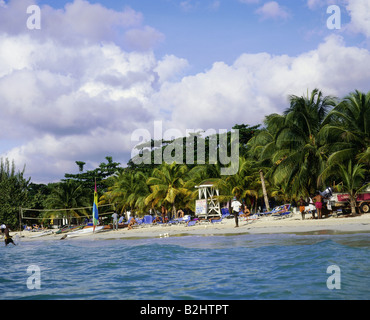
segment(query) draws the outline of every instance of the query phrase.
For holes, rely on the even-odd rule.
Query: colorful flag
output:
[[[99,224],[98,207],[98,196],[97,192],[96,181],[95,182],[94,198],[93,209],[93,233],[95,230],[95,226]]]

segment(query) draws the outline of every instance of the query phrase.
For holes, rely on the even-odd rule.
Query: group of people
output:
[[[318,219],[321,219],[322,217],[323,200],[323,196],[319,193],[321,192],[317,192],[317,194],[311,199],[309,204],[313,203],[317,211]],[[299,210],[302,216],[302,219],[304,219],[305,215],[306,206],[308,205],[306,201],[304,200],[302,196],[301,196],[299,200],[298,199]],[[314,213],[312,210],[312,214],[313,218],[315,218]]]
[[[112,217],[113,226],[113,230],[118,230],[118,225],[123,222],[124,217],[121,214],[120,216],[115,212],[114,212],[111,217]],[[162,220],[158,215],[153,219],[152,223],[163,222],[167,222],[168,220],[167,213],[167,209],[165,209],[162,205],[162,215],[161,213]],[[131,230],[136,223],[137,225],[137,221],[134,216],[129,219],[128,225],[127,223],[128,230]],[[184,213],[181,209],[177,211],[177,215],[179,219],[184,217]]]
[[[231,203],[232,212],[234,216],[235,222],[235,227],[239,227],[239,217],[247,217],[251,215],[249,209],[234,197]],[[318,191],[316,195],[312,199],[318,214],[318,219],[322,218],[323,197]],[[162,217],[156,216],[152,223],[160,222],[164,222],[168,221],[168,210],[162,205],[161,216]],[[305,208],[307,204],[302,195],[298,201],[299,209],[302,215],[302,217],[304,220]],[[113,222],[113,229],[118,230],[118,217],[117,213],[112,214]],[[133,225],[137,224],[137,222],[133,216],[128,223],[128,230],[132,229]],[[185,213],[181,210],[177,210],[177,218],[183,218]],[[214,217],[210,219],[220,219],[220,217]],[[243,213],[239,214],[242,207],[243,209]]]
[[[242,206],[244,205],[238,201],[236,197],[234,197],[231,204],[232,209],[235,220],[235,227],[238,227],[238,223],[239,217],[248,217],[250,214],[250,212],[246,206]],[[318,219],[322,219],[323,197],[320,193],[321,192],[317,192],[315,196],[311,198],[309,203],[315,204],[314,205],[316,209],[318,217]],[[308,205],[306,201],[304,200],[302,195],[298,201],[299,209],[302,215],[303,220],[305,218],[304,217],[307,204]],[[243,213],[239,214],[240,212],[240,208],[243,207]],[[315,219],[314,213],[312,210],[312,214]]]
[[[162,206],[161,211],[161,218],[157,215],[152,222],[152,223],[161,222],[168,222],[170,219],[168,211],[164,206]],[[124,216],[123,215],[119,215],[115,212],[114,212],[111,217],[112,217],[113,226],[113,230],[118,230],[118,225],[123,222],[124,218]],[[132,229],[133,225],[137,224],[137,220],[133,217],[132,216],[130,220],[129,218],[128,229]],[[177,217],[180,218],[184,218],[185,213],[183,213],[185,212],[181,209],[177,211]]]

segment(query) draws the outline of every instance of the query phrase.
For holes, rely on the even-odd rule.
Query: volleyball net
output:
[[[20,208],[20,218],[21,222],[29,220],[37,220],[44,223],[48,223],[53,224],[54,221],[60,219],[79,219],[79,220],[92,218],[92,210],[93,206],[89,206],[87,207],[70,208],[56,209],[44,209]],[[115,204],[106,204],[98,206],[99,215],[103,220],[106,216],[111,215],[115,212]]]

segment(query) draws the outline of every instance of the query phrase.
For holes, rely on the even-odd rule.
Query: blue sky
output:
[[[189,130],[202,129],[229,130],[236,124],[261,124],[265,116],[274,112],[281,113],[288,105],[288,95],[302,95],[318,87],[326,95],[341,97],[356,89],[369,92],[370,86],[370,0],[105,0],[0,0],[0,142],[0,155],[15,161],[17,168],[26,167],[26,174],[35,182],[59,181],[66,173],[77,172],[76,160],[87,162],[86,169],[94,168],[109,154],[116,161],[126,165],[135,144],[131,136],[138,130],[145,129],[153,133],[154,123],[160,121],[164,131],[175,129],[183,135]],[[338,5],[341,11],[341,26],[339,30],[327,29],[328,5]],[[31,15],[25,12],[31,4],[40,7],[41,29],[28,28],[26,23]]]
[[[127,6],[143,14],[144,22],[160,31],[166,38],[153,49],[158,58],[166,54],[171,54],[188,59],[192,66],[194,72],[209,68],[216,61],[224,61],[230,64],[241,54],[246,52],[250,53],[267,52],[274,54],[283,54],[296,55],[314,48],[328,35],[341,32],[327,29],[326,22],[330,15],[326,13],[327,5],[317,5],[310,9],[307,0],[284,0],[280,1],[281,10],[287,13],[288,17],[264,17],[258,10],[270,1],[258,0],[247,3],[237,0],[223,0],[218,1],[208,0],[189,1],[173,0],[134,0],[122,1],[107,0],[103,1],[90,1],[118,11]],[[62,9],[68,1],[60,0],[56,1],[40,1],[54,7]],[[344,6],[340,6],[342,10],[342,23],[347,23],[349,18]],[[359,39],[354,35],[346,39],[358,43]],[[340,1],[331,1],[336,3],[340,4]]]

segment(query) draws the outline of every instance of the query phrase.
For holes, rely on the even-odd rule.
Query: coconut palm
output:
[[[147,177],[146,173],[139,171],[130,170],[126,170],[116,174],[113,178],[113,184],[108,191],[101,199],[107,202],[112,203],[116,203],[118,208],[122,213],[126,211],[137,211],[140,213],[144,213],[148,209],[145,203],[145,198],[150,194],[150,190],[146,183]]]
[[[352,165],[352,161],[350,160],[347,165],[342,164],[338,165],[339,169],[339,173],[343,183],[343,191],[349,193],[350,198],[351,214],[356,216],[356,200],[358,193],[362,191],[370,185],[370,184],[363,184],[364,180],[365,170],[363,164],[358,164]]]
[[[286,182],[292,195],[300,193],[306,195],[313,194],[318,186],[318,177],[324,168],[327,156],[325,152],[325,144],[320,143],[318,136],[324,120],[329,110],[334,104],[334,99],[331,97],[324,97],[320,91],[316,89],[312,91],[310,96],[290,96],[290,107],[284,112],[284,116],[273,116],[268,120],[273,123],[278,123],[278,128],[275,137],[275,151],[272,156],[273,167],[270,174],[274,184],[281,185]],[[284,122],[282,121],[282,117],[284,117]]]
[[[227,176],[225,175],[218,179],[215,179],[214,184],[220,191],[219,202],[224,203],[229,202],[235,197],[241,200],[243,199],[250,198],[257,200],[258,198],[258,190],[262,188],[259,179],[259,173],[254,161],[243,157],[239,157],[239,166],[237,174]]]
[[[180,196],[191,196],[191,191],[185,187],[186,177],[189,168],[185,165],[176,164],[176,161],[168,165],[165,161],[160,167],[154,169],[152,175],[147,179],[147,183],[150,187],[151,193],[145,198],[145,204],[154,207],[168,204],[172,206],[173,215],[176,215],[176,205],[178,204]]]
[[[47,208],[52,209],[68,209],[61,211],[56,210],[45,213],[44,218],[67,218],[69,224],[72,217],[81,218],[81,214],[87,217],[89,216],[88,210],[84,209],[77,210],[76,208],[80,208],[90,206],[93,201],[87,197],[82,185],[72,180],[68,180],[62,183],[58,183],[46,200],[46,204]]]
[[[344,98],[328,115],[323,124],[323,127],[320,133],[320,137],[327,143],[331,154],[328,160],[328,165],[331,166],[340,163],[351,161],[355,162],[359,162],[370,165],[370,91],[366,94],[356,90]]]

